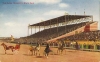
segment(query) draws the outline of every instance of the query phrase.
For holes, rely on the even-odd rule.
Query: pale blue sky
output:
[[[84,10],[85,8],[86,15],[93,15],[94,19],[94,21],[99,21],[99,0],[0,0],[0,37],[10,37],[8,36],[13,35],[15,37],[20,37],[27,36],[27,28],[28,24],[34,24],[40,22],[42,20],[46,20],[57,17],[64,15],[65,12],[67,12],[71,15],[75,14],[75,11],[77,15],[82,15],[84,14]],[[34,4],[30,4],[31,1],[31,3],[35,3]],[[25,3],[29,3],[29,4],[23,4]],[[20,4],[15,4],[15,3],[19,3]]]

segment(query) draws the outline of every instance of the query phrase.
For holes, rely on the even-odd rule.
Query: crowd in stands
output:
[[[96,30],[98,31],[92,31],[79,33],[65,38],[65,39],[70,40],[74,40],[72,41],[76,40],[75,41],[78,40],[93,41],[95,41],[100,40],[100,30]]]

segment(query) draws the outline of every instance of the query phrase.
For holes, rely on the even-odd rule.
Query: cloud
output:
[[[63,0],[21,0],[23,2],[34,2],[34,4],[42,3],[49,4],[55,4],[61,2]],[[20,1],[20,0],[19,0],[19,1]]]
[[[8,22],[3,25],[7,26],[14,26],[14,23],[12,22]]]
[[[29,24],[34,24],[40,22],[42,21],[40,20],[45,20],[45,18],[43,17],[34,17],[32,18],[26,18],[22,19],[27,22],[24,23]]]
[[[4,23],[5,26],[10,27],[17,27],[15,28],[25,26],[26,23],[17,22],[15,21],[16,22],[11,21],[13,22],[8,22]]]
[[[61,16],[65,14],[65,13],[69,13],[67,11],[63,10],[51,10],[51,11],[44,13],[44,15],[51,16]]]
[[[27,35],[27,28],[28,24],[27,23],[15,22],[17,21],[14,22],[13,20],[12,22],[8,22],[4,23],[4,25],[5,29],[1,28],[2,29],[1,33],[5,32],[5,35],[2,34],[0,35],[4,37],[7,36],[9,37],[10,35],[14,35],[12,36],[19,38],[17,37],[22,37]]]
[[[59,7],[64,8],[68,7],[67,8],[70,6],[69,5],[64,3],[60,3],[59,6]]]
[[[33,11],[29,9],[28,9],[23,12],[27,14],[28,13],[33,13]]]
[[[30,24],[34,24],[40,22],[42,21],[40,20],[45,20],[45,18],[41,17],[31,17],[25,18],[27,17],[23,18],[25,17],[20,17],[17,21],[17,17],[11,16],[16,20],[10,19],[9,20],[11,21],[6,21],[6,22],[1,24],[3,24],[3,27],[0,28],[2,30],[0,32],[3,33],[5,32],[5,36],[4,34],[0,34],[0,36],[4,37],[7,36],[9,37],[10,35],[14,35],[12,36],[19,38],[17,37],[22,37],[27,36],[28,26]],[[34,30],[33,28],[33,32],[34,34]],[[5,28],[5,29],[4,30],[4,28]]]
[[[2,37],[9,37],[11,35],[15,36],[13,37],[18,37],[25,36],[27,31],[27,29],[26,24],[15,21],[10,21],[12,22],[7,21],[9,22],[5,22],[3,26],[2,28],[1,26],[2,31],[1,29],[1,33],[5,33],[5,35],[1,34]],[[4,28],[6,29],[3,29]]]

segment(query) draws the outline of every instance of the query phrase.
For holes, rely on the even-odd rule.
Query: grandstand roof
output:
[[[65,16],[66,18],[66,22],[73,20],[78,19],[79,19],[87,17],[92,17],[89,15],[65,15],[67,16],[64,15],[62,16],[48,20],[38,23],[30,25],[31,26],[46,26],[55,24],[60,23],[61,23],[65,22]]]

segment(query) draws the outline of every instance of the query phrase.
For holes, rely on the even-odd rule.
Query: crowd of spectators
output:
[[[96,30],[98,31],[92,31],[79,33],[65,38],[65,39],[70,40],[76,40],[74,41],[79,40],[92,41],[94,41],[94,42],[98,40],[100,40],[100,30]]]

